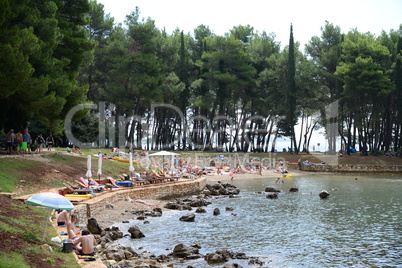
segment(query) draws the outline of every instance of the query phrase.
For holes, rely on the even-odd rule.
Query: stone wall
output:
[[[82,202],[74,207],[73,213],[78,215],[81,223],[86,222],[88,218],[95,217],[100,213],[104,213],[106,205],[113,204],[118,201],[124,200],[128,197],[134,200],[137,199],[168,199],[196,194],[197,194],[206,186],[206,179],[197,179],[197,180],[185,182],[179,182],[160,184],[138,188],[130,188],[126,190],[117,190],[106,193],[102,195]]]
[[[402,173],[402,166],[397,165],[389,166],[377,166],[355,165],[303,165],[302,168],[303,171],[312,172],[319,172],[342,173],[368,173],[381,174],[379,173],[389,174]],[[298,169],[297,165],[292,165],[292,169]]]

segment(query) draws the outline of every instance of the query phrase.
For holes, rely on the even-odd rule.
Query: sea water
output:
[[[147,237],[139,239],[123,238],[118,242],[133,247],[137,252],[148,251],[157,255],[170,253],[177,244],[182,243],[188,246],[195,241],[201,245],[200,253],[204,254],[214,252],[219,249],[226,249],[237,252],[243,252],[250,256],[256,256],[266,263],[265,267],[402,267],[402,176],[341,176],[316,174],[318,175],[283,178],[284,184],[275,184],[275,179],[258,176],[252,179],[230,181],[242,191],[238,198],[211,198],[212,204],[206,207],[207,213],[196,214],[195,222],[182,222],[178,219],[190,211],[166,211],[160,218],[146,218],[151,223],[147,224],[133,218],[128,224],[116,223],[125,234],[130,226],[136,224]],[[273,186],[282,191],[276,199],[267,199],[264,191],[267,186]],[[202,259],[181,263],[175,263],[175,267],[186,267],[189,263],[195,267],[211,267]],[[326,190],[331,194],[329,199],[322,200],[318,196],[321,190]],[[245,260],[230,260],[246,267],[250,267]],[[218,207],[222,213],[217,216],[213,216],[213,209]],[[288,192],[292,186],[300,190],[296,193]],[[226,211],[226,207],[233,207],[235,211]],[[227,182],[219,177],[223,183]]]

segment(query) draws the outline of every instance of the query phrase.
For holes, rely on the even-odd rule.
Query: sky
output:
[[[249,25],[259,32],[275,33],[275,40],[280,42],[283,48],[289,43],[290,25],[293,24],[294,40],[300,42],[302,49],[312,37],[321,35],[321,29],[327,21],[341,28],[342,32],[346,33],[351,29],[357,28],[359,32],[370,32],[378,36],[382,30],[388,33],[391,29],[398,30],[402,20],[402,0],[339,0],[335,1],[317,0],[206,0],[197,1],[189,0],[98,0],[97,2],[103,4],[105,12],[115,18],[115,22],[124,23],[125,16],[134,11],[137,5],[140,9],[140,18],[152,18],[160,30],[165,29],[169,34],[177,28],[193,35],[193,29],[202,24],[208,26],[216,35],[223,35],[235,26],[242,25]]]

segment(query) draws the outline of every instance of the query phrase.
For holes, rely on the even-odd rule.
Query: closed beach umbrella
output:
[[[102,174],[102,155],[100,154],[98,154],[98,170],[97,172],[98,178],[100,181],[100,177]]]
[[[173,171],[175,168],[174,161],[174,157],[176,156],[172,155],[171,159],[172,157],[171,162],[171,170]]]
[[[145,161],[145,170],[148,171],[149,170],[149,166],[151,162],[149,158],[149,154],[147,153],[146,152]]]
[[[87,178],[91,178],[92,177],[91,164],[91,155],[88,155],[87,160],[87,169],[86,176]]]
[[[36,194],[32,196],[27,199],[27,203],[44,207],[54,209],[67,210],[71,210],[75,207],[74,206],[67,198],[59,194],[52,192],[45,192],[37,194]],[[47,226],[47,222],[46,221],[45,228],[42,240],[44,240],[44,237],[46,233]]]
[[[132,177],[132,173],[135,169],[133,165],[132,154],[133,153],[129,153],[129,161],[130,165],[129,166],[129,170],[131,174],[130,173],[130,177]]]

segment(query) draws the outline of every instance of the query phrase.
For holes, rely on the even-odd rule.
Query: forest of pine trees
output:
[[[223,36],[216,35],[207,25],[200,25],[191,33],[185,33],[178,28],[171,34],[157,28],[153,19],[141,19],[139,8],[128,14],[124,25],[114,23],[114,19],[105,13],[103,5],[95,1],[81,0],[0,0],[0,128],[5,134],[10,128],[21,129],[27,126],[34,132],[51,133],[57,137],[59,144],[66,143],[65,122],[69,110],[81,104],[94,104],[95,109],[82,109],[73,116],[72,132],[76,139],[97,146],[129,146],[151,149],[240,151],[273,151],[278,138],[286,137],[291,140],[290,148],[296,152],[309,151],[313,131],[323,126],[327,135],[329,152],[334,153],[341,148],[352,147],[375,154],[386,151],[400,151],[402,146],[402,26],[378,36],[353,30],[343,34],[341,28],[327,21],[322,27],[321,36],[313,36],[303,49],[293,37],[293,33],[298,31],[297,25],[289,25],[289,44],[279,44],[274,33],[256,32],[251,25],[236,25]]]

